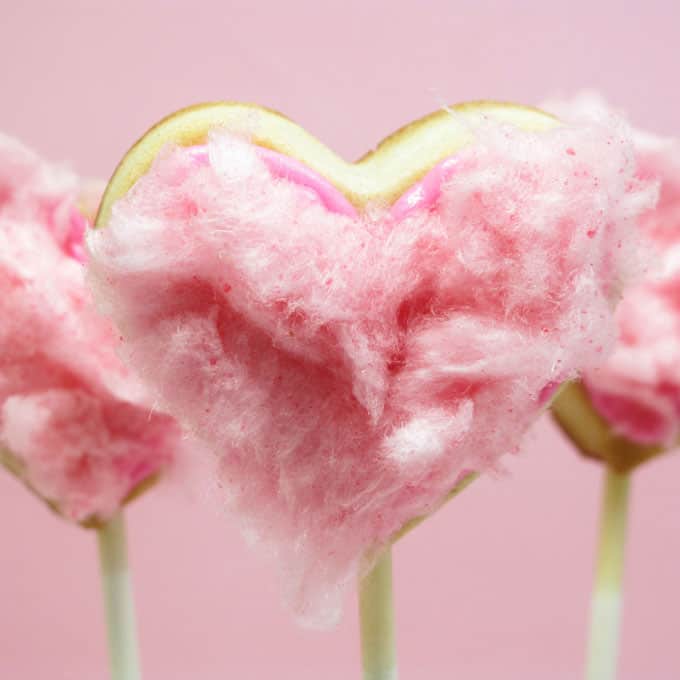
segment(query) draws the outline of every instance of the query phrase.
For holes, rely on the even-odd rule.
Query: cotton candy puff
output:
[[[587,372],[582,379],[593,405],[616,433],[637,444],[673,447],[680,436],[680,140],[659,137],[640,130],[632,130],[638,166],[637,176],[658,182],[660,187],[659,205],[643,214],[640,221],[642,228],[654,247],[654,261],[646,278],[628,291],[617,311],[618,339],[614,352],[601,367]],[[551,102],[548,107],[564,117],[576,120],[603,120],[614,115],[604,99],[595,94],[582,94],[572,100]]]
[[[0,135],[0,461],[65,518],[85,524],[98,524],[110,518],[129,496],[169,466],[183,444],[180,428],[170,416],[156,412],[146,393],[115,354],[120,340],[108,320],[96,313],[84,280],[84,235],[88,220],[83,211],[92,210],[98,185],[82,181],[64,167],[49,164],[15,140]]]
[[[167,147],[129,193],[115,204],[107,224],[89,234],[89,279],[101,309],[113,319],[123,338],[123,357],[154,390],[159,402],[219,457],[222,493],[250,540],[264,545],[281,565],[288,601],[302,622],[325,626],[337,620],[343,590],[371,562],[367,559],[410,519],[433,512],[458,481],[471,472],[496,470],[502,455],[513,451],[558,384],[601,362],[614,341],[613,304],[623,278],[635,264],[635,236],[640,214],[655,204],[655,188],[638,177],[630,132],[624,123],[569,125],[545,133],[529,133],[488,120],[476,130],[476,141],[456,155],[456,169],[432,202],[397,217],[388,205],[374,204],[354,215],[332,213],[311,189],[274,174],[252,142],[224,131],[213,131],[204,149]]]

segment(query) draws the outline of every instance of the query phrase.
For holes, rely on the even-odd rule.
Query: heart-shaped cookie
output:
[[[125,503],[146,489],[172,460],[182,440],[178,425],[166,415],[152,412],[144,391],[116,355],[117,337],[109,322],[96,313],[84,281],[84,232],[89,219],[87,213],[97,201],[103,187],[84,182],[64,168],[47,163],[15,140],[0,136],[0,462],[53,510],[70,520],[89,527],[104,523]]]
[[[646,186],[635,180],[629,140],[616,129],[565,126],[535,109],[484,102],[453,107],[405,127],[357,163],[346,163],[282,115],[241,104],[212,104],[185,110],[159,123],[123,158],[106,191],[95,230],[89,235],[90,279],[103,311],[111,316],[122,333],[125,358],[154,390],[162,404],[220,456],[220,480],[230,506],[241,516],[248,535],[272,548],[284,567],[296,611],[317,621],[338,611],[341,588],[356,573],[365,554],[388,542],[414,519],[431,513],[468,474],[496,468],[500,455],[517,449],[523,434],[559,383],[598,361],[612,339],[611,298],[622,270],[624,236],[649,197]]]

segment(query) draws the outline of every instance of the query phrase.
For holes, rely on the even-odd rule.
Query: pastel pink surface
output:
[[[637,130],[634,134],[639,176],[659,182],[661,199],[655,208],[642,216],[641,225],[653,244],[654,258],[646,278],[627,293],[616,314],[619,332],[618,342],[614,352],[604,365],[585,375],[584,382],[594,406],[612,425],[613,429],[634,442],[646,445],[657,444],[672,447],[680,435],[680,139],[663,138]],[[607,103],[601,98],[592,94],[578,97],[571,101],[555,102],[554,109],[559,115],[579,119],[611,115]]]
[[[151,403],[116,355],[117,338],[110,324],[96,313],[84,284],[83,241],[87,220],[79,211],[77,203],[83,183],[67,170],[48,164],[16,141],[0,135],[0,448],[9,452],[23,467],[22,475],[37,493],[57,507],[70,520],[108,519],[137,485],[170,465],[178,448],[181,434],[175,422],[166,415],[151,412]]]
[[[620,2],[450,2],[434,0],[421,12],[409,1],[321,3],[299,0],[283,3],[204,1],[199,11],[188,0],[106,3],[56,2],[5,3],[0,25],[3,93],[0,127],[28,141],[49,158],[68,158],[85,174],[106,178],[131,142],[152,122],[189,102],[231,98],[263,103],[286,113],[348,159],[357,157],[392,129],[445,103],[488,97],[536,103],[553,91],[573,92],[588,85],[602,89],[644,128],[675,135],[680,117],[680,89],[673,85],[680,6],[671,0],[653,0],[633,8]],[[526,444],[507,484],[484,479],[401,543],[395,550],[396,606],[401,669],[404,679],[571,680],[581,677],[599,497],[599,469],[578,459],[548,420]],[[356,624],[350,610],[339,630],[330,635],[300,631],[281,610],[271,572],[244,545],[239,533],[200,504],[168,496],[167,486],[133,504],[128,515],[145,676],[146,680],[222,680],[226,677],[345,680],[360,676]],[[0,666],[3,675],[24,680],[100,680],[107,662],[94,538],[55,519],[7,475],[0,475],[0,526],[5,546],[0,584]],[[680,566],[680,456],[667,456],[642,468],[634,481],[620,680],[674,680],[680,667],[677,622],[680,600],[677,577]]]
[[[220,476],[228,504],[241,519],[245,532],[272,551],[286,576],[289,602],[302,620],[323,624],[337,617],[342,590],[356,579],[366,555],[381,546],[410,519],[433,512],[465,471],[495,471],[501,455],[516,451],[522,436],[540,411],[543,389],[599,362],[613,335],[610,288],[624,273],[631,253],[620,244],[634,235],[636,216],[656,199],[654,191],[633,179],[630,142],[616,126],[563,127],[547,133],[527,133],[485,120],[474,131],[478,141],[434,168],[393,207],[373,205],[362,214],[330,211],[327,206],[343,204],[319,178],[224,132],[212,133],[206,150],[173,148],[162,151],[152,168],[112,210],[110,223],[89,234],[89,278],[103,312],[111,315],[123,335],[122,354],[153,388],[160,403],[220,457]]]

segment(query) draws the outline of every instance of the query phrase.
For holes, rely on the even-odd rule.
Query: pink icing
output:
[[[391,209],[391,213],[395,219],[401,219],[411,212],[417,209],[430,209],[438,200],[441,194],[443,184],[451,178],[460,168],[460,160],[455,157],[449,157],[432,168],[424,177],[410,188],[395,202]]]
[[[284,154],[258,146],[257,153],[274,177],[288,180],[308,189],[312,192],[312,199],[320,201],[330,212],[355,217],[358,211],[333,184],[300,161]],[[441,194],[442,185],[452,177],[460,168],[459,158],[450,157],[436,165],[420,180],[414,184],[394,203],[390,211],[395,219],[400,220],[415,210],[430,209],[437,201]],[[207,147],[203,146],[194,147],[195,158],[199,165],[209,163]]]
[[[320,201],[328,210],[335,213],[355,217],[357,213],[355,207],[327,180],[307,166],[299,161],[283,154],[258,146],[258,154],[274,177],[285,179],[310,190],[310,198]],[[206,146],[198,146],[193,148],[195,161],[201,166],[209,163],[208,152]]]

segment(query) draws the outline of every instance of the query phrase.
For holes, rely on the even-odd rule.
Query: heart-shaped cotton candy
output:
[[[180,428],[171,417],[154,411],[146,393],[115,354],[118,337],[108,320],[96,313],[84,280],[84,233],[88,221],[83,213],[93,201],[94,185],[83,182],[66,169],[46,162],[14,140],[0,135],[0,461],[67,519],[88,524],[103,522],[112,516],[130,494],[171,464],[183,443]]]
[[[410,519],[434,511],[454,485],[468,472],[494,470],[501,455],[517,450],[522,436],[558,383],[601,361],[613,340],[612,301],[630,264],[638,215],[655,201],[655,190],[637,178],[633,150],[626,126],[568,126],[533,134],[486,120],[476,131],[476,141],[457,155],[457,171],[445,180],[431,203],[409,211],[374,204],[357,216],[333,213],[309,188],[275,175],[252,143],[223,131],[213,132],[207,144],[207,162],[197,163],[195,149],[167,148],[127,195],[115,204],[108,224],[89,235],[90,279],[102,310],[113,318],[124,339],[124,357],[154,390],[161,403],[219,456],[223,494],[249,537],[266,545],[280,561],[292,605],[300,617],[317,624],[335,620],[343,587],[357,575],[365,555],[385,543]]]
[[[672,447],[680,436],[680,140],[660,137],[634,128],[633,135],[639,177],[656,181],[660,186],[659,204],[641,217],[641,227],[654,249],[654,261],[646,278],[628,292],[617,310],[618,340],[614,352],[602,366],[585,374],[584,383],[593,405],[617,433],[638,444]],[[603,98],[594,93],[584,93],[571,100],[549,102],[547,108],[568,119],[579,121],[597,120],[603,122],[615,115]]]

